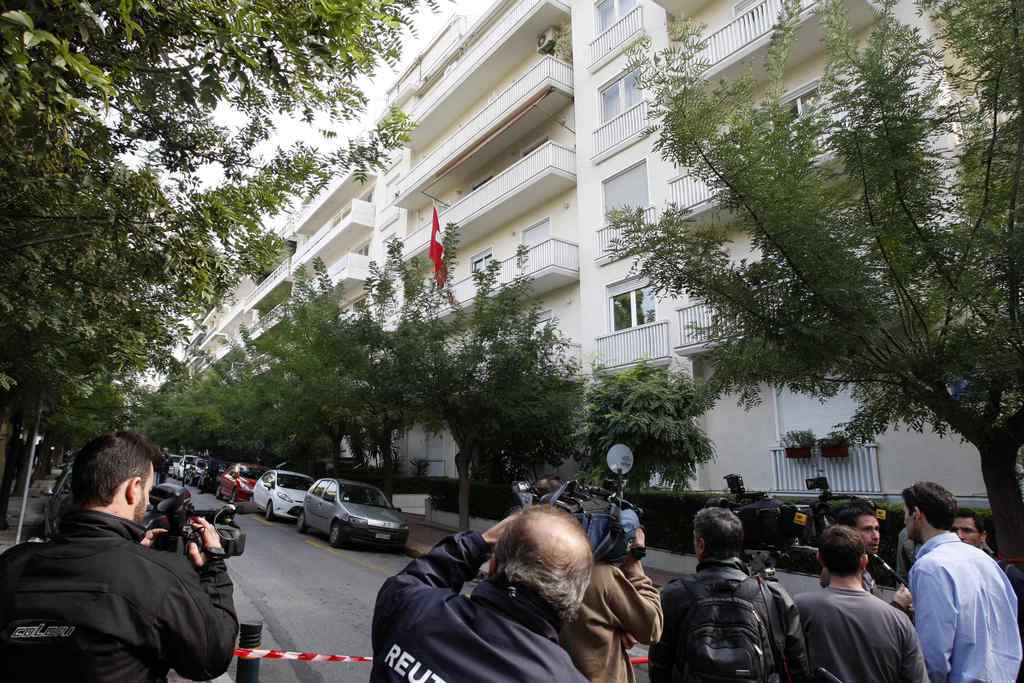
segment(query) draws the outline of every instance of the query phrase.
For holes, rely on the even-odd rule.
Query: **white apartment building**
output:
[[[654,215],[669,202],[692,209],[696,217],[716,210],[708,189],[653,153],[653,136],[643,136],[648,108],[627,67],[626,49],[638,36],[649,36],[656,51],[668,46],[668,23],[672,17],[692,17],[707,26],[709,78],[730,78],[749,66],[760,79],[771,29],[783,0],[497,0],[473,24],[454,16],[389,90],[388,103],[402,108],[416,125],[408,144],[384,172],[363,184],[344,177],[296,216],[285,231],[296,252],[258,284],[248,281],[239,286],[234,303],[211,312],[189,350],[203,350],[220,359],[243,324],[259,332],[275,322],[274,309],[288,294],[294,273],[319,255],[344,290],[342,305],[359,296],[371,258],[379,258],[386,240],[402,238],[406,258],[425,258],[434,201],[441,209],[441,222],[460,225],[459,263],[451,274],[455,296],[462,303],[474,296],[471,273],[494,259],[511,264],[520,243],[530,247],[528,269],[543,309],[579,347],[585,370],[597,364],[615,370],[645,359],[654,364],[685,369],[699,376],[710,371],[702,358],[709,344],[691,327],[709,314],[698,300],[655,298],[646,283],[631,277],[631,263],[608,255],[613,236],[605,227],[605,212],[620,206],[646,207]],[[985,495],[975,450],[954,439],[892,430],[873,443],[851,448],[848,458],[785,459],[779,438],[788,431],[810,429],[822,437],[849,418],[855,406],[848,396],[824,402],[765,386],[763,404],[747,412],[727,396],[705,418],[705,427],[716,445],[717,459],[700,469],[694,489],[722,489],[726,473],[742,473],[749,488],[788,493],[803,492],[805,478],[826,474],[834,490],[893,496],[918,479],[933,479],[967,499]],[[802,20],[785,84],[796,107],[811,103],[824,66],[821,27],[815,15],[816,0],[804,0]],[[402,441],[404,459],[429,461],[429,474],[455,476],[453,440],[414,429]],[[561,25],[571,25],[571,62],[539,50]],[[872,20],[872,1],[845,0],[854,30],[865,31]],[[927,28],[907,0],[900,6],[901,18]],[[737,236],[736,256],[748,253],[744,238]]]

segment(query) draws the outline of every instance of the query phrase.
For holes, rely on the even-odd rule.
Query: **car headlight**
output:
[[[279,490],[278,494],[278,498],[289,503],[297,502],[290,497],[285,493]]]
[[[348,517],[348,521],[355,526],[361,526],[365,527],[369,525],[369,521],[367,518],[351,515]]]

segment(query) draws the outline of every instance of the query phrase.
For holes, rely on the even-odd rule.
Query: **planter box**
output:
[[[842,445],[840,446],[821,446],[821,456],[827,458],[842,458],[849,457],[849,445]]]
[[[788,447],[784,449],[786,458],[795,459],[804,459],[812,457],[812,447]]]

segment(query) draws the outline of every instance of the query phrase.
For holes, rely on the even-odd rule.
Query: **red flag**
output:
[[[446,267],[443,261],[444,248],[439,238],[440,232],[440,226],[438,212],[436,206],[433,209],[432,227],[431,238],[429,248],[429,258],[434,263],[435,271],[435,280],[439,288],[443,286],[447,278],[447,272]]]

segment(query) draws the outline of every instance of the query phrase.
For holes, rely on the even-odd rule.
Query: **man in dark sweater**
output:
[[[863,574],[869,561],[860,533],[849,527],[837,524],[825,530],[820,540],[818,557],[822,565],[830,574],[832,583],[826,588],[796,595],[794,599],[799,610],[811,663],[812,670],[824,669],[843,682],[868,681],[875,683],[919,683],[927,680],[925,665],[915,629],[906,615],[866,591],[863,584]]]

